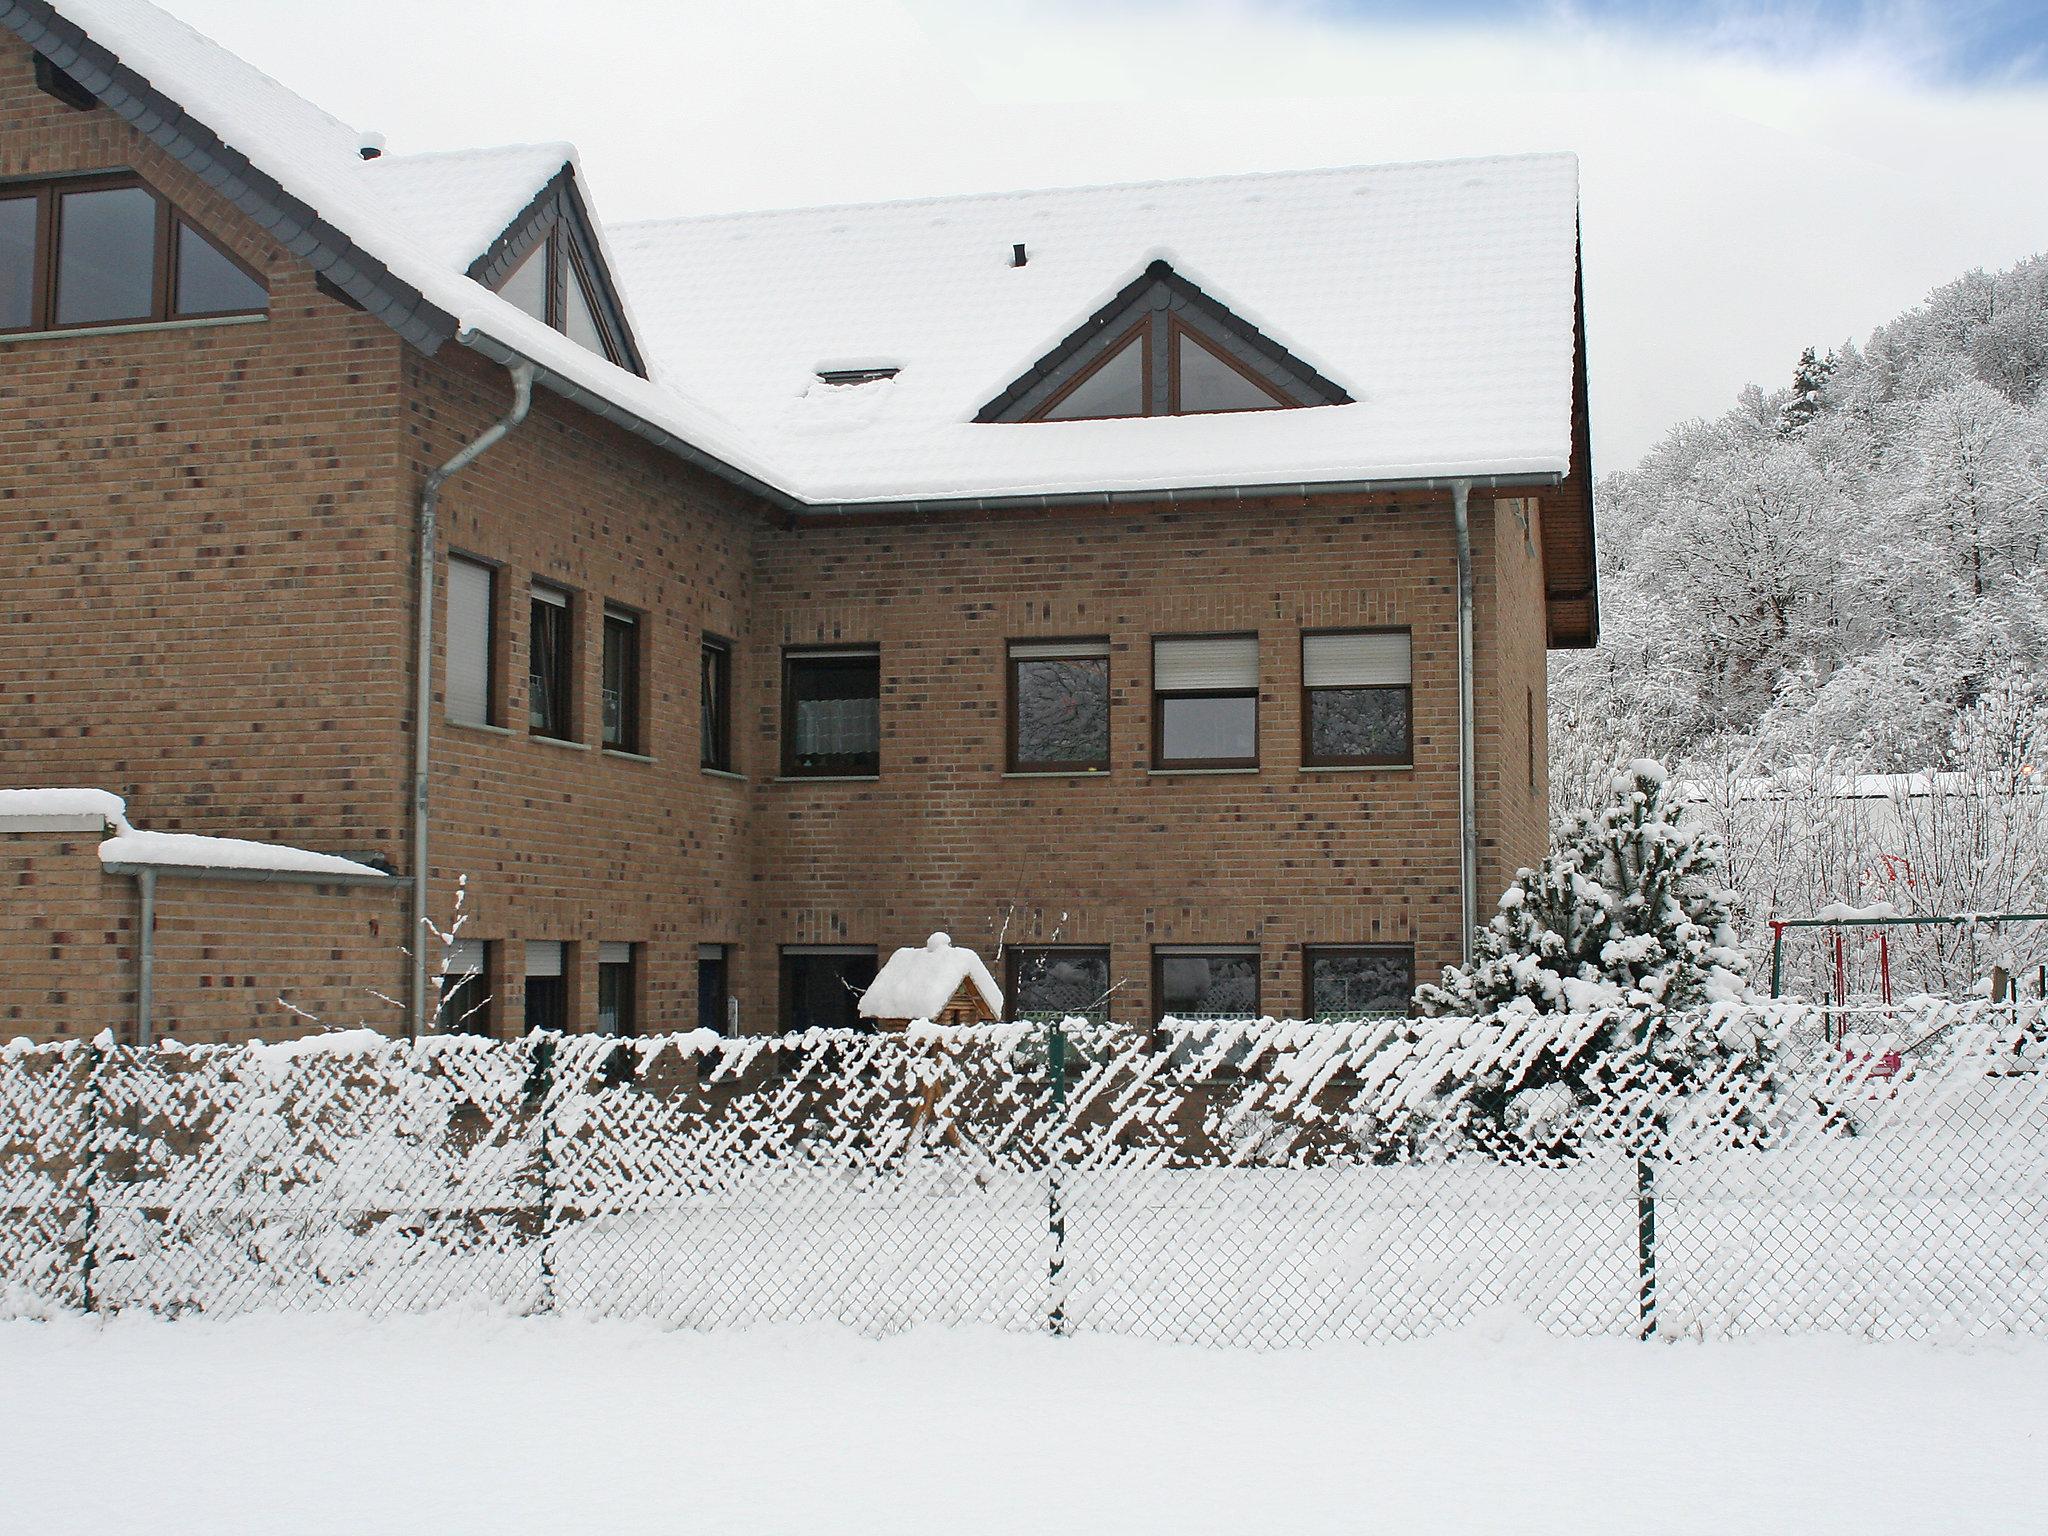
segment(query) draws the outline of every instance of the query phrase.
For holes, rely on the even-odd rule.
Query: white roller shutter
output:
[[[599,964],[604,965],[629,965],[633,960],[633,945],[628,942],[604,941],[599,946]]]
[[[1408,631],[1306,635],[1303,639],[1303,684],[1308,688],[1408,685],[1411,679],[1411,643]]]
[[[1109,647],[1107,640],[1095,641],[1011,642],[1008,654],[1014,659],[1067,659],[1108,657]]]
[[[485,941],[476,939],[456,939],[447,945],[445,975],[451,978],[481,976],[485,969]]]
[[[525,946],[525,976],[530,977],[557,977],[563,973],[563,944],[559,941],[528,941]]]
[[[1218,690],[1252,690],[1258,687],[1258,641],[1256,636],[1214,638],[1161,639],[1154,642],[1154,688],[1161,693]]]
[[[447,665],[446,712],[449,719],[470,724],[489,724],[491,636],[493,571],[488,567],[470,560],[452,557],[448,563]]]

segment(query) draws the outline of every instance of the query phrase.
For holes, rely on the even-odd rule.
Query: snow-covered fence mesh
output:
[[[2048,1034],[2039,1005],[1921,1002],[1848,1014],[1795,1005],[1725,1009],[1648,1028],[1640,1016],[1168,1024],[1154,1029],[1067,1023],[770,1038],[317,1039],[279,1047],[11,1046],[0,1054],[0,1315],[70,1309],[231,1312],[311,1307],[390,1311],[448,1306],[641,1317],[697,1328],[828,1317],[876,1333],[937,1320],[1250,1345],[1417,1335],[1510,1307],[1561,1333],[1637,1336],[1833,1331],[1879,1336],[2048,1333]],[[1711,1073],[1685,1072],[1669,1046],[1702,1029],[1723,1042]]]

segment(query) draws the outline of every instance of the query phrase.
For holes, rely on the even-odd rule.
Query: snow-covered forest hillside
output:
[[[1727,839],[1753,942],[1769,915],[1806,915],[1832,902],[1890,901],[1904,912],[2010,910],[2047,904],[2048,692],[2041,680],[2048,644],[2048,256],[1998,273],[1969,273],[1868,337],[1801,358],[1786,388],[1749,388],[1722,418],[1681,424],[1637,466],[1598,483],[1603,641],[1596,651],[1554,656],[1552,679],[1553,804],[1558,817],[1599,804],[1613,764],[1648,755],[1674,765]],[[1967,984],[1967,974],[1921,977]]]

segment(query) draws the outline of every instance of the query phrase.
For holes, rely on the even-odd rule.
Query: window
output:
[[[1405,630],[1304,634],[1302,641],[1304,764],[1312,766],[1409,764],[1413,761],[1410,633]]]
[[[723,1035],[731,1031],[729,964],[727,946],[720,944],[699,944],[698,949],[697,974],[697,1027]]]
[[[562,332],[579,345],[608,360],[630,366],[633,361],[592,290],[591,279],[582,253],[559,222],[496,285],[500,295],[529,315]]]
[[[560,1031],[566,1027],[565,945],[558,941],[528,941],[524,947],[525,985],[524,1025],[527,1032],[538,1030]]]
[[[439,993],[434,1026],[438,1033],[489,1035],[491,1030],[488,984],[489,942],[475,939],[456,939],[447,944],[437,979]],[[429,964],[435,963],[430,953]]]
[[[1161,946],[1154,952],[1154,1011],[1158,1019],[1255,1018],[1259,1016],[1259,955],[1256,947]]]
[[[1007,992],[1011,1019],[1053,1019],[1084,1016],[1098,1022],[1106,1021],[1109,990],[1110,951],[1106,948],[1044,947],[1009,949]]]
[[[626,942],[605,942],[599,945],[597,1012],[597,1025],[600,1032],[612,1035],[633,1035],[636,1031],[637,1016],[635,1004],[636,946]]]
[[[851,650],[790,650],[785,658],[783,739],[783,774],[791,776],[876,776],[879,771],[879,653],[874,649]]]
[[[618,751],[634,753],[642,751],[640,696],[640,628],[636,615],[628,611],[608,606],[604,614],[602,671],[603,707],[603,745]]]
[[[1377,945],[1373,946],[1318,946],[1305,949],[1307,1016],[1313,1019],[1407,1014],[1414,989],[1414,953],[1411,945]]]
[[[1253,767],[1258,764],[1258,641],[1256,636],[1163,638],[1154,640],[1154,761],[1157,766]]]
[[[531,589],[529,643],[529,729],[533,735],[567,740],[571,733],[569,705],[572,675],[571,596],[559,590],[536,584]]]
[[[495,611],[495,572],[488,564],[452,555],[448,562],[446,714],[451,721],[470,724],[493,724],[497,715],[493,696]]]
[[[1193,331],[1177,323],[1173,327],[1172,411],[1179,415],[1283,408],[1293,404],[1257,379],[1246,366],[1230,358],[1227,353],[1202,341]]]
[[[732,744],[732,651],[729,642],[708,635],[703,638],[700,660],[700,730],[701,766],[729,773],[734,767]]]
[[[1114,418],[1148,414],[1150,373],[1146,327],[1142,324],[1123,341],[1112,345],[1102,361],[1083,371],[1040,412],[1038,420],[1055,420]]]
[[[129,176],[0,187],[0,333],[261,313],[267,309],[267,291],[261,279],[208,238],[149,187]]]
[[[1013,771],[1105,771],[1109,765],[1109,648],[1106,640],[1067,642],[1012,642],[1009,647],[1010,695],[1009,767]]]
[[[830,946],[793,946],[784,948],[781,955],[782,1028],[786,1034],[813,1028],[871,1030],[871,1026],[857,1015],[859,999],[878,973],[876,951],[870,947]]]

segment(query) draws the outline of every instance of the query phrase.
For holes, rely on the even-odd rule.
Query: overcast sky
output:
[[[517,141],[573,139],[606,220],[940,193],[1559,148],[1580,153],[1596,469],[1626,467],[1678,421],[1723,410],[1743,383],[1785,381],[1802,346],[1857,338],[1967,268],[2001,266],[2048,247],[2048,26],[2038,3],[1700,5],[1671,0],[1535,6],[1464,0],[569,0],[348,0],[318,7],[267,0],[160,0],[173,11],[348,122],[386,133],[392,153]]]

